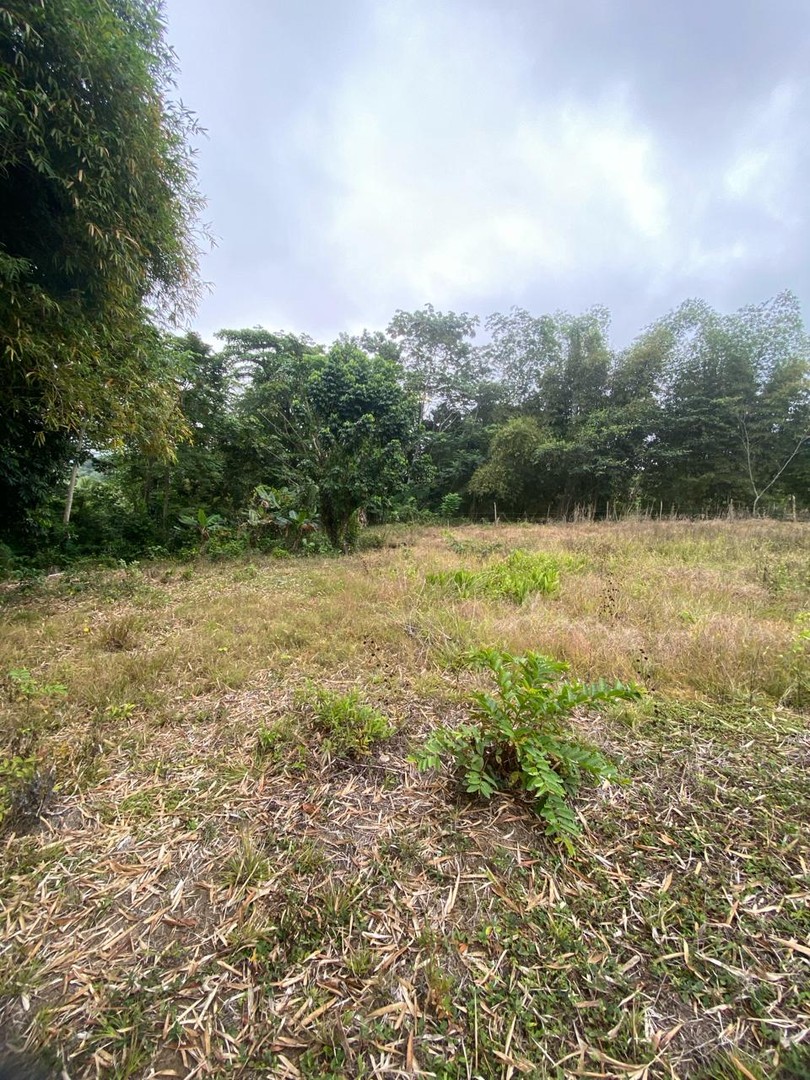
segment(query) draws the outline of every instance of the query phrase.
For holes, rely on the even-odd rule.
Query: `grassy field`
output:
[[[4,1036],[14,1048],[46,1049],[64,1077],[473,1077],[797,1078],[810,1076],[810,620],[810,527],[789,522],[631,523],[371,530],[358,555],[339,559],[272,559],[69,573],[29,587],[5,586],[0,637],[6,817],[2,836],[0,982]],[[635,680],[647,691],[641,700],[575,716],[573,729],[617,765],[627,782],[583,789],[575,803],[584,830],[572,855],[547,839],[527,803],[505,794],[483,803],[466,796],[449,770],[419,773],[408,758],[436,725],[462,721],[480,679],[463,661],[479,645],[536,650],[568,662],[575,677]],[[516,549],[547,553],[560,567],[559,591],[525,599],[456,592],[431,578],[446,572],[487,570]],[[338,716],[328,692],[358,694],[355,711]]]

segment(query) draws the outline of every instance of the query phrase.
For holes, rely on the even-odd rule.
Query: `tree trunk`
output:
[[[79,462],[77,457],[73,462],[65,503],[63,515],[63,524],[67,527],[70,521],[73,501],[78,476]]]
[[[340,520],[341,516],[335,509],[328,499],[321,499],[320,504],[320,516],[321,522],[332,547],[340,551],[342,547],[343,534],[345,531],[345,523]]]
[[[168,518],[169,502],[171,486],[171,474],[169,468],[167,467],[164,474],[164,482],[162,508],[162,532],[164,540],[168,538]]]

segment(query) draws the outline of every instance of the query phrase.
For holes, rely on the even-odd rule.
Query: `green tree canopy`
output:
[[[782,293],[770,301],[723,316],[701,301],[687,301],[659,323],[658,329],[670,339],[659,389],[660,413],[652,447],[649,487],[665,501],[677,505],[716,509],[732,499],[757,508],[763,494],[781,480],[798,479],[798,469],[806,469],[810,440],[810,342],[805,331],[797,298],[792,293]]]
[[[472,345],[479,319],[466,313],[440,312],[427,303],[424,308],[411,312],[397,310],[387,329],[387,334],[398,346],[400,359],[407,373],[409,385],[420,400],[420,418],[425,419],[441,405],[445,405],[445,416],[474,408],[478,387],[487,375],[483,355]],[[374,335],[367,335],[370,341],[374,342]]]
[[[155,0],[12,0],[0,6],[0,420],[0,443],[22,449],[52,432],[78,433],[98,447],[136,436],[152,449],[168,450],[182,429],[175,376],[154,326],[155,317],[171,319],[192,306],[197,292],[195,219],[200,206],[188,142],[193,123],[186,111],[169,99],[174,68],[172,54],[164,40],[160,6]]]
[[[233,404],[240,426],[228,470],[232,491],[263,484],[305,488],[316,484],[319,513],[324,528],[335,547],[345,547],[352,515],[362,507],[381,511],[406,485],[418,428],[418,402],[405,383],[405,375],[398,361],[368,352],[344,337],[326,352],[307,338],[255,329],[222,332],[220,336],[226,343],[222,353],[237,388]]]

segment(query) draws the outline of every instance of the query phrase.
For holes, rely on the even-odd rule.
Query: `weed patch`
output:
[[[319,737],[321,747],[330,753],[355,757],[367,755],[375,744],[391,736],[394,729],[389,720],[379,711],[363,702],[358,692],[353,690],[343,694],[316,687],[309,687],[298,696],[299,703],[312,728]]]
[[[517,604],[523,604],[528,597],[536,594],[551,595],[558,591],[560,580],[560,569],[558,561],[545,555],[516,550],[503,560],[486,566],[480,570],[459,569],[451,571],[437,571],[427,575],[428,583],[438,585],[445,591],[463,598],[482,597],[493,599],[505,599]]]

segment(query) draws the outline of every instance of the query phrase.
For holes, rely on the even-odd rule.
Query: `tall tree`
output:
[[[179,336],[166,335],[164,347],[175,367],[179,390],[179,403],[188,433],[171,458],[149,450],[139,440],[117,452],[107,466],[131,501],[152,523],[163,544],[168,538],[180,511],[191,508],[224,513],[232,508],[233,483],[227,474],[230,451],[240,436],[238,419],[231,408],[230,378],[223,353],[215,351],[194,332]]]
[[[291,442],[310,429],[307,413],[308,383],[313,372],[324,360],[324,351],[307,336],[272,332],[260,327],[238,330],[223,330],[217,336],[225,343],[220,355],[234,390],[231,405],[234,425],[232,435],[224,449],[228,509],[235,511],[245,506],[254,488],[259,484],[277,486],[295,482],[296,477],[291,474]]]
[[[664,500],[691,510],[717,510],[732,500],[758,508],[765,492],[788,494],[790,481],[810,451],[810,348],[796,297],[786,292],[769,301],[723,316],[698,300],[687,302],[660,323],[674,341],[661,385],[661,415],[655,446],[665,455],[655,462],[650,479]]]
[[[472,346],[479,319],[466,313],[440,312],[427,303],[424,308],[411,312],[397,311],[387,329],[388,336],[399,346],[399,358],[407,373],[409,384],[420,401],[420,419],[426,419],[442,404],[457,412],[463,412],[474,406],[477,389],[487,372],[482,354]]]
[[[301,488],[316,485],[320,519],[333,545],[342,548],[349,544],[352,515],[364,506],[381,512],[389,501],[404,490],[418,429],[416,398],[406,385],[404,372],[398,361],[369,353],[347,339],[339,340],[327,353],[308,338],[256,329],[220,333],[226,344],[222,354],[241,387],[234,404],[242,429],[229,468],[232,486],[246,498],[245,484],[295,485]]]
[[[409,465],[418,430],[418,404],[413,394],[404,386],[402,369],[395,361],[368,355],[350,346],[338,344],[331,349],[324,363],[313,374],[308,391],[312,428],[308,444],[311,449],[312,478],[318,485],[321,520],[333,545],[344,549],[351,542],[350,525],[355,512],[365,507],[377,512],[385,510],[392,500],[403,493],[409,476]]]
[[[555,441],[534,416],[514,417],[496,431],[492,440],[487,461],[478,468],[470,481],[469,488],[473,496],[483,498],[489,497],[499,501],[503,510],[522,514],[539,514],[544,497],[554,499],[558,489],[558,476],[548,477],[550,453],[555,447]]]
[[[534,459],[535,491],[530,495],[523,480],[521,506],[564,509],[575,502],[595,502],[610,495],[612,473],[617,463],[615,448],[616,430],[613,426],[605,453],[594,451],[600,444],[600,431],[609,425],[604,412],[608,403],[609,381],[612,359],[607,340],[609,316],[604,308],[593,308],[578,316],[560,312],[535,318],[522,308],[513,308],[508,315],[493,314],[486,323],[492,336],[486,352],[492,367],[503,374],[506,398],[538,421],[537,431],[545,433],[542,440],[535,439]],[[515,454],[496,438],[491,447],[502,462],[515,459]],[[509,427],[509,446],[515,446],[518,433],[523,441],[529,429]],[[485,478],[496,474],[486,467],[475,479],[475,489],[480,491]],[[494,471],[502,477],[504,464]]]
[[[188,143],[193,124],[187,112],[167,98],[174,72],[173,56],[164,39],[160,5],[152,0],[8,0],[0,9],[0,446],[4,448],[55,442],[49,433],[78,436],[98,446],[136,437],[167,453],[182,430],[176,384],[152,325],[154,313],[170,318],[188,309],[197,294],[195,218],[200,205]],[[20,496],[12,508],[20,516],[25,500]]]
[[[502,377],[508,399],[514,404],[541,417],[558,437],[564,438],[595,409],[604,406],[611,355],[607,339],[610,315],[605,308],[595,307],[578,316],[563,312],[535,317],[524,309],[515,307],[507,314],[493,314],[486,322],[492,338],[484,351],[489,363]]]

